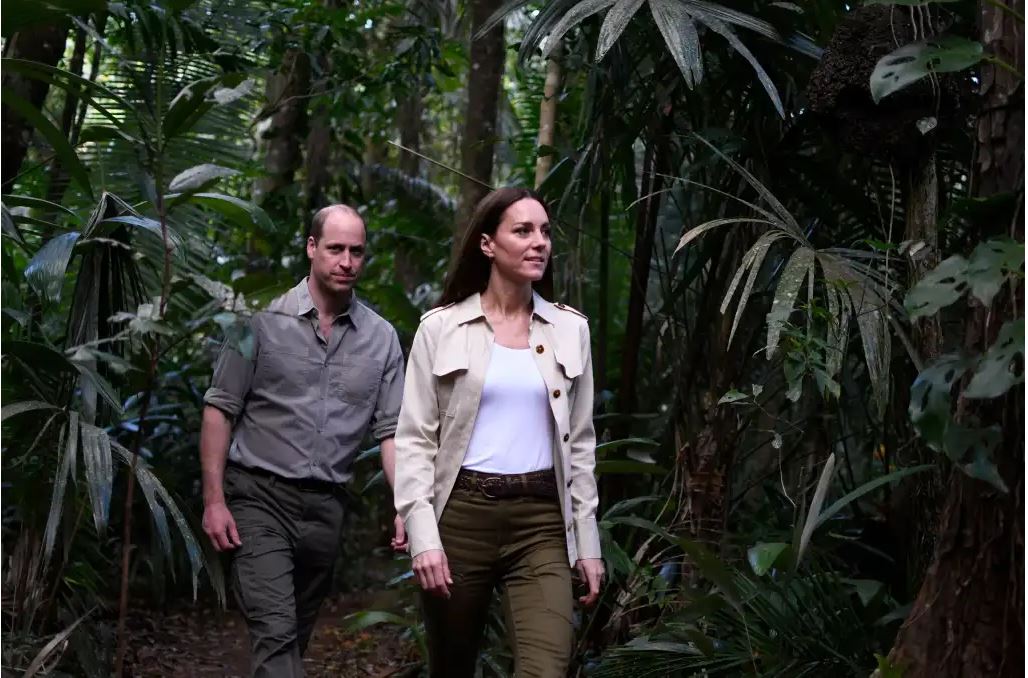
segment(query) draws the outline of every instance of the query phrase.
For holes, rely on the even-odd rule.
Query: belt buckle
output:
[[[498,488],[502,485],[502,478],[495,476],[491,476],[484,479],[479,483],[479,489],[483,495],[485,497],[489,499],[497,499],[501,497],[490,493],[488,489],[491,485]]]

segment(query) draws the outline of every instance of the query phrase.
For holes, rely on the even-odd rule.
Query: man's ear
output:
[[[309,259],[313,259],[316,248],[317,242],[313,236],[308,236],[306,247],[307,255]]]

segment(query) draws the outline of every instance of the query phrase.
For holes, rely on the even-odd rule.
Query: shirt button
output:
[[[559,302],[554,305],[558,308],[561,309],[565,308],[564,307],[564,304]]]
[[[564,434],[563,436],[563,440],[564,442],[568,442],[569,440],[569,434]]]
[[[559,389],[555,389],[552,394],[554,398],[559,398],[561,394],[561,392]]]
[[[544,353],[544,346],[540,344],[536,346],[535,350],[537,354],[541,354]]]
[[[570,520],[567,524],[567,531],[570,532],[572,531],[573,525],[571,521]]]

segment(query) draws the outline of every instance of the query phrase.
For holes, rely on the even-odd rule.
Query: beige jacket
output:
[[[403,400],[395,437],[396,453],[395,505],[406,526],[412,557],[430,549],[443,549],[437,525],[461,467],[473,429],[494,338],[481,307],[480,295],[476,294],[461,302],[433,310],[422,316],[408,362]],[[566,527],[567,548],[570,564],[581,558],[601,558],[596,515],[598,500],[595,476],[595,435],[592,420],[593,382],[588,319],[564,304],[552,304],[536,294],[529,343],[549,393],[554,422],[554,465]]]

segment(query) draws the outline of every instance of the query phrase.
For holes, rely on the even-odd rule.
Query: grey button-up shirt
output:
[[[204,402],[226,412],[234,421],[233,437],[228,457],[232,461],[248,467],[263,469],[284,477],[344,482],[350,478],[350,467],[369,428],[376,440],[393,437],[402,400],[404,365],[400,344],[393,326],[354,297],[347,311],[336,317],[327,341],[320,331],[317,313],[305,279],[250,320],[255,345],[250,359],[228,344],[222,349]]]

